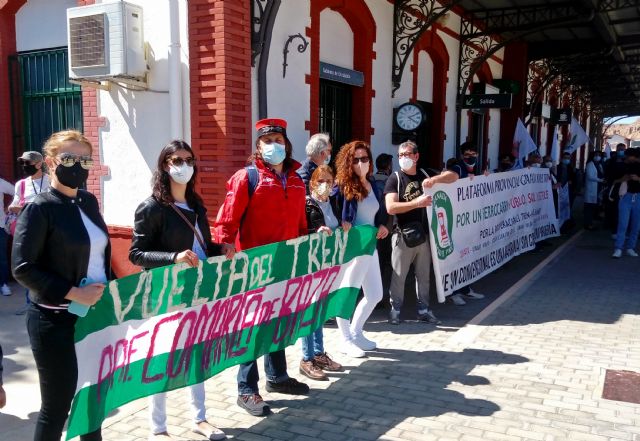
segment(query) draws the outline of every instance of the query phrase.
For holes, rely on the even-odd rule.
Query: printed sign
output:
[[[326,79],[351,85],[361,87],[364,85],[364,74],[361,72],[341,67],[328,63],[320,62],[320,78]]]
[[[345,233],[340,228],[331,236],[315,234],[238,252],[231,261],[221,257],[210,258],[194,269],[183,264],[164,267],[129,276],[109,283],[100,301],[76,323],[75,344],[78,362],[78,381],[70,418],[67,439],[96,430],[111,410],[135,399],[199,383],[229,367],[252,360],[295,343],[298,338],[312,333],[331,317],[351,318],[362,281],[366,275],[376,247],[376,228],[360,225]]]
[[[559,234],[558,222],[555,215],[549,169],[521,169],[519,170],[461,179],[452,184],[438,184],[428,191],[432,198],[432,205],[426,209],[431,229],[430,240],[439,302],[443,302],[446,296],[495,270],[516,256],[535,247],[536,242]]]
[[[462,108],[471,108],[475,109],[488,108],[511,108],[512,104],[512,94],[471,94],[463,96],[463,103]]]

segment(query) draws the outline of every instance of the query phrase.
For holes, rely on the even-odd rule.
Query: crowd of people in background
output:
[[[397,150],[399,169],[393,171],[393,156],[385,153],[374,159],[369,143],[356,140],[343,145],[332,162],[333,147],[327,134],[315,134],[309,139],[303,164],[294,160],[285,120],[272,118],[257,121],[255,148],[245,167],[237,171],[226,183],[226,195],[213,225],[209,225],[206,206],[196,190],[198,157],[186,141],[174,140],[160,151],[149,195],[135,210],[133,237],[129,253],[130,261],[146,270],[179,262],[196,267],[200,260],[223,255],[230,260],[237,251],[315,233],[331,235],[337,228],[348,229],[367,224],[377,229],[377,250],[371,258],[359,301],[351,318],[336,318],[340,339],[337,351],[349,357],[363,357],[378,345],[364,333],[364,325],[385,294],[389,294],[389,324],[400,325],[407,277],[416,278],[416,320],[429,324],[441,323],[430,306],[431,252],[425,210],[432,202],[426,191],[437,184],[448,184],[486,172],[478,162],[477,148],[471,143],[461,144],[457,158],[451,158],[440,173],[419,169],[419,148],[412,140],[401,143]],[[11,266],[15,279],[26,288],[26,305],[17,313],[26,313],[28,334],[39,375],[42,404],[36,425],[34,440],[59,440],[71,405],[78,377],[73,335],[77,314],[99,301],[107,281],[116,277],[111,268],[111,249],[108,231],[94,196],[83,189],[93,163],[91,143],[81,133],[71,130],[52,134],[40,152],[26,152],[17,159],[26,177],[13,185],[0,179],[0,192],[13,198],[7,210],[0,211],[4,229],[0,229],[0,289],[3,296],[11,295],[7,249],[8,235],[13,235]],[[590,151],[584,173],[584,228],[592,231],[602,210],[615,242],[613,257],[637,256],[635,248],[640,228],[640,151],[619,144],[613,157],[606,161],[601,151]],[[325,351],[322,327],[303,339],[299,373],[312,380],[327,381],[326,372],[338,372],[344,368]],[[239,365],[237,380],[237,405],[253,416],[267,416],[271,410],[260,394],[257,360]],[[267,392],[301,395],[309,393],[309,386],[289,376],[284,348],[263,356]],[[557,165],[550,156],[530,155],[525,166],[549,168],[557,210],[559,188],[568,186],[571,205],[580,187],[570,152],[565,152]],[[193,431],[211,440],[225,439],[225,433],[207,421],[204,383],[188,387],[193,413]],[[149,412],[151,439],[171,439],[167,428],[166,393],[150,397]],[[468,286],[448,297],[456,306],[485,297]],[[494,172],[512,171],[518,159],[505,154]],[[5,404],[0,349],[0,408]],[[80,438],[84,440],[102,440],[100,429]]]

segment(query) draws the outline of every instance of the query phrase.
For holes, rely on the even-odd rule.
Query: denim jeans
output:
[[[288,379],[286,357],[284,349],[267,354],[263,356],[265,373],[268,381],[274,383],[282,382]],[[256,360],[249,362],[240,364],[237,378],[239,395],[244,395],[259,394],[258,384],[259,376]]]
[[[315,355],[319,355],[324,353],[323,338],[323,331],[322,326],[308,336],[301,338],[303,358],[304,361],[309,361],[313,359]]]
[[[8,235],[3,228],[0,227],[0,286],[9,283],[9,267],[7,247],[8,239]]]
[[[618,225],[615,246],[616,249],[635,249],[640,231],[640,193],[628,193],[620,198],[618,209]],[[629,238],[625,247],[626,233],[628,228],[630,229]]]
[[[27,328],[32,350],[39,376],[41,399],[41,406],[35,428],[34,441],[60,441],[64,425],[68,415],[75,392],[78,372],[74,342],[74,325],[77,317],[64,310],[41,310],[32,304],[26,315]],[[79,437],[83,441],[98,441],[102,440],[100,428],[93,432]]]

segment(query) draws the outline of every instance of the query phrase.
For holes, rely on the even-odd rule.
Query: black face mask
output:
[[[62,165],[58,165],[55,170],[55,174],[57,178],[60,183],[66,186],[74,189],[79,188],[85,183],[88,177],[88,170],[81,167],[80,163],[76,163],[70,167],[66,167]]]
[[[512,168],[513,166],[514,165],[508,162],[505,162],[500,164],[500,168],[503,170],[508,170]]]
[[[37,173],[39,171],[38,170],[35,165],[29,164],[24,164],[20,167],[22,167],[22,169],[27,176],[31,176]]]

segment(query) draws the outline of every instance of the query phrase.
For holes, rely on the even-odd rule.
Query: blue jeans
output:
[[[264,355],[264,369],[268,381],[274,383],[282,382],[288,379],[285,350],[284,349]],[[239,369],[237,377],[239,395],[244,395],[259,394],[258,384],[259,376],[256,360],[245,363],[239,365]]]
[[[640,194],[636,193],[628,193],[619,199],[618,210],[618,225],[615,245],[615,249],[635,249],[640,231]],[[625,247],[626,234],[628,227],[631,231]]]
[[[8,235],[5,231],[4,228],[0,228],[0,286],[9,283],[9,265],[7,251]]]
[[[303,360],[308,361],[312,360],[316,355],[324,354],[323,337],[323,331],[322,326],[315,331],[311,334],[306,337],[301,338],[302,346]]]

